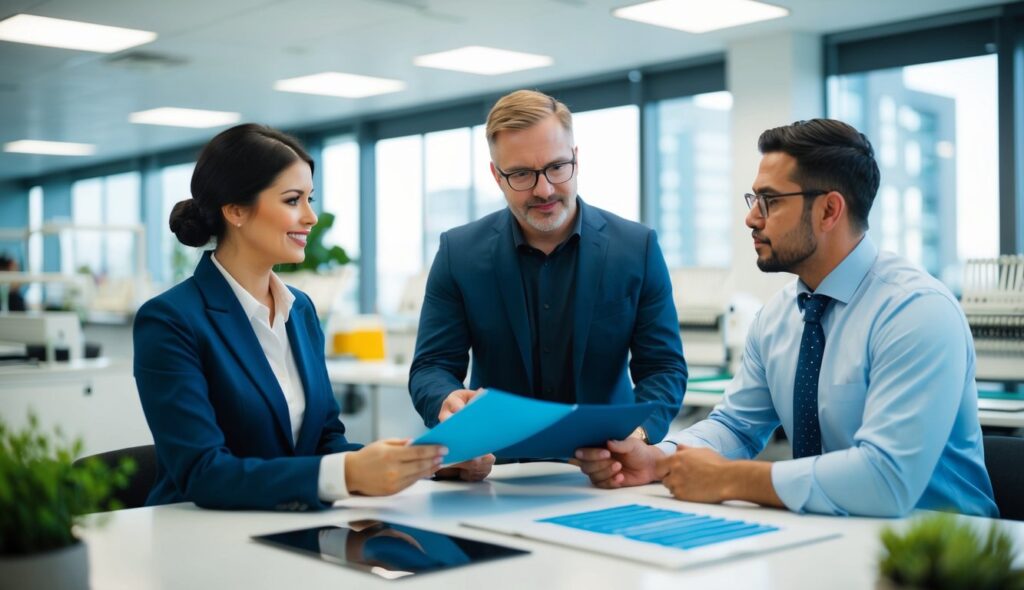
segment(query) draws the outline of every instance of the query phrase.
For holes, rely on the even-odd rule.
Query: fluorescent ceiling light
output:
[[[479,46],[468,46],[457,49],[415,57],[414,64],[418,66],[486,75],[496,75],[523,70],[550,66],[554,62],[551,57]]]
[[[32,140],[20,140],[7,143],[4,146],[4,151],[14,153],[72,156],[87,156],[95,153],[95,145],[89,144]]]
[[[130,122],[138,124],[160,125],[195,128],[207,128],[228,125],[238,122],[241,118],[240,113],[170,107],[165,107],[132,113],[129,117]]]
[[[281,91],[352,98],[359,98],[399,91],[405,89],[405,83],[399,80],[380,78],[337,72],[325,72],[318,74],[282,80],[275,82],[274,89]]]
[[[0,40],[45,46],[105,53],[112,53],[153,41],[157,38],[157,34],[153,32],[116,27],[24,14],[18,14],[0,22]]]
[[[621,18],[693,33],[701,33],[787,16],[790,12],[784,8],[752,0],[654,0],[649,2],[619,8],[612,11],[614,16]]]

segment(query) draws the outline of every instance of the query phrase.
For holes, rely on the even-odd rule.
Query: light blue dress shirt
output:
[[[816,292],[836,299],[822,317],[826,341],[817,392],[823,455],[773,463],[771,477],[776,493],[791,511],[840,515],[901,516],[915,508],[952,510],[968,514],[994,517],[998,514],[984,462],[975,379],[975,352],[969,328],[956,298],[941,283],[897,255],[881,253],[867,236],[822,282]],[[810,289],[799,279],[772,298],[759,313],[750,330],[741,369],[727,388],[724,398],[707,419],[668,437],[659,447],[670,453],[675,443],[714,449],[732,460],[756,457],[780,422],[790,439],[793,434],[793,390],[803,323],[796,296]]]

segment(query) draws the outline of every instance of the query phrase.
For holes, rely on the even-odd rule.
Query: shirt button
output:
[[[550,352],[550,348],[544,348],[543,351],[545,354],[549,354]]]
[[[545,393],[552,393],[553,389],[552,387],[545,387],[544,389]]]
[[[546,310],[550,309],[550,305],[546,303],[543,306],[544,309]]]

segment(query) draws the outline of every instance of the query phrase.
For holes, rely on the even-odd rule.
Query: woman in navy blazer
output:
[[[271,270],[274,264],[303,261],[306,236],[317,220],[311,206],[313,161],[295,139],[267,127],[249,124],[234,127],[216,136],[201,152],[191,182],[192,197],[176,204],[170,218],[170,228],[185,245],[200,247],[215,239],[216,250],[205,252],[193,276],[141,306],[134,323],[134,373],[146,418],[153,434],[158,462],[157,479],[146,503],[150,505],[187,501],[211,508],[304,510],[322,508],[351,493],[390,495],[435,472],[446,450],[436,446],[408,446],[406,440],[382,440],[364,447],[347,441],[324,363],[324,338],[313,305],[303,292],[285,287]]]

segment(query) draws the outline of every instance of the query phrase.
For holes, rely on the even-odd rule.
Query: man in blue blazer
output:
[[[134,370],[143,408],[155,440],[158,459],[157,479],[146,504],[151,505],[193,500],[202,507],[305,510],[325,507],[318,497],[317,481],[322,455],[362,448],[346,440],[324,361],[324,338],[313,306],[305,294],[292,288],[295,299],[285,328],[306,395],[305,411],[298,441],[294,440],[285,398],[241,304],[206,252],[191,278],[146,303],[136,315],[134,330],[135,355]]]
[[[586,204],[576,194],[577,151],[573,142],[571,115],[563,103],[536,91],[517,91],[498,100],[488,117],[487,133],[492,159],[491,170],[508,203],[508,208],[444,233],[428,279],[410,378],[410,391],[415,407],[430,427],[462,408],[485,386],[549,401],[591,404],[654,402],[657,410],[633,435],[650,442],[659,442],[679,409],[687,378],[669,275],[653,230]],[[455,471],[440,474],[471,480],[485,478],[494,459],[490,456],[458,465]],[[464,388],[470,349],[473,363],[469,389]]]

